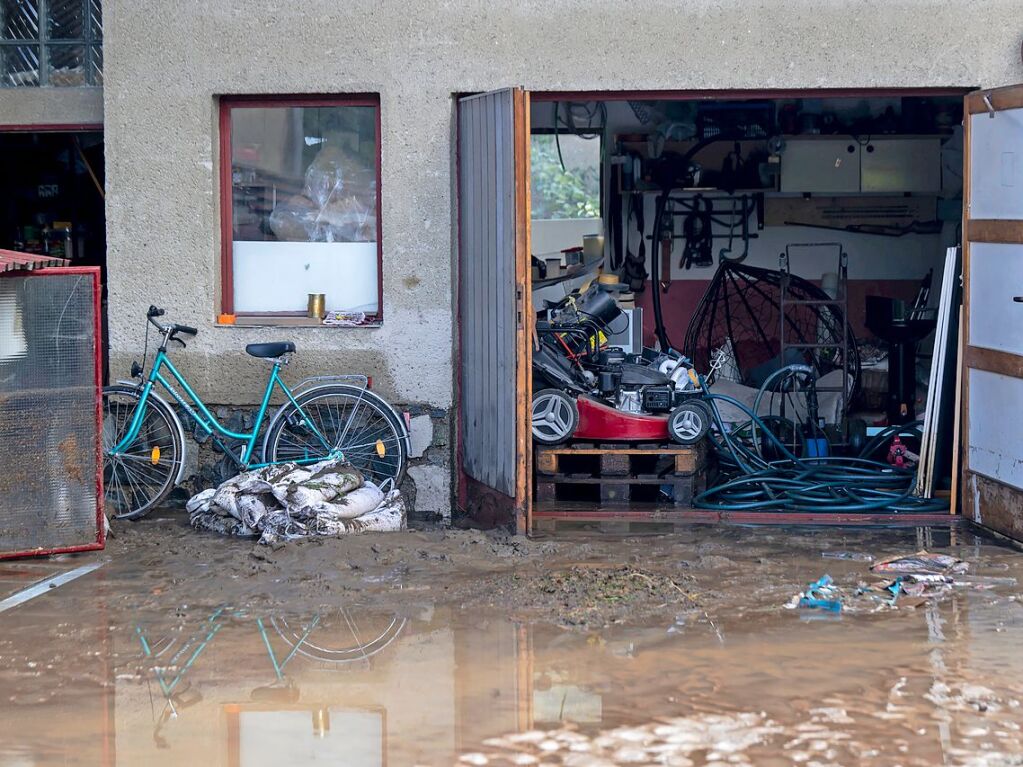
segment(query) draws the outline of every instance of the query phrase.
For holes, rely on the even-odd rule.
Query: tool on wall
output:
[[[713,266],[713,204],[711,200],[698,195],[694,198],[692,208],[683,221],[683,232],[686,242],[679,266],[687,270],[694,267],[705,268]]]
[[[674,232],[674,217],[670,199],[666,204],[666,215],[661,218],[661,229],[659,233],[658,244],[660,248],[660,262],[667,265],[664,275],[660,281],[660,289],[667,294],[672,282],[670,265],[673,246]]]

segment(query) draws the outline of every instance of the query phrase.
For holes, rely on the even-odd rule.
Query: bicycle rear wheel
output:
[[[104,483],[105,503],[108,515],[121,519],[137,519],[145,515],[162,501],[174,487],[184,456],[184,445],[174,418],[167,405],[151,396],[147,401],[138,436],[120,455],[112,456],[109,452],[127,433],[139,403],[140,395],[136,388],[128,386],[112,386],[103,388],[103,416],[102,435],[104,455]]]
[[[370,481],[378,484],[392,478],[397,486],[404,477],[408,458],[406,429],[400,417],[387,402],[371,391],[355,386],[338,384],[319,387],[296,397],[302,411],[289,402],[277,412],[268,428],[263,447],[263,462],[269,463],[326,458],[329,453],[337,450]],[[331,447],[327,449],[317,436],[317,432],[325,438]]]

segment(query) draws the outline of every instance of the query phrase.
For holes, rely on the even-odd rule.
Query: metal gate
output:
[[[58,267],[12,272],[0,276],[0,558],[102,548],[104,541],[100,431],[101,396],[99,270],[95,267]]]
[[[528,328],[530,320],[528,252],[529,220],[528,94],[517,88],[460,98],[458,106],[459,312],[459,457],[467,491],[461,494],[469,511],[504,522],[513,516],[520,530],[525,528],[528,505],[529,429],[526,417],[530,393]]]

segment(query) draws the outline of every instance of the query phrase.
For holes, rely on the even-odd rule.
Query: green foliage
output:
[[[531,206],[533,219],[572,219],[595,218],[600,216],[600,172],[599,139],[585,140],[575,136],[561,136],[562,154],[565,160],[565,169],[562,168],[554,135],[533,135],[531,139]]]

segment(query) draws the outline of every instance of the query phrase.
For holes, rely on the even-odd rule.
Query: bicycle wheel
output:
[[[128,386],[112,386],[103,388],[103,418],[102,433],[104,456],[104,479],[105,501],[108,515],[121,519],[137,519],[145,515],[169,494],[174,485],[184,458],[184,446],[174,418],[167,405],[152,397],[148,399],[137,438],[120,454],[114,457],[109,452],[127,433],[139,403],[140,394],[136,388]]]
[[[270,616],[270,622],[280,637],[300,655],[329,667],[338,667],[351,662],[366,661],[390,645],[401,633],[407,624],[408,619],[397,615],[369,612],[339,607],[335,610],[317,613],[314,619],[304,618],[295,618],[290,621],[284,616]]]
[[[325,458],[331,452],[337,450],[368,479],[377,484],[392,478],[397,486],[404,478],[407,462],[407,436],[403,421],[387,402],[369,390],[349,385],[328,385],[311,390],[297,397],[301,411],[289,402],[278,411],[268,428],[263,447],[263,462],[270,463]],[[330,443],[329,451],[317,436],[317,432]]]

